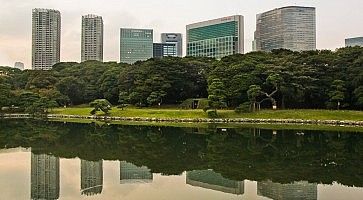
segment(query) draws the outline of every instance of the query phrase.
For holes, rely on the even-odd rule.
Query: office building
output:
[[[183,55],[183,43],[182,34],[180,33],[162,33],[161,36],[161,43],[168,44],[175,44],[176,48],[176,56],[178,57],[182,57]]]
[[[103,183],[103,161],[91,161],[81,160],[81,191],[82,195],[91,196],[95,195],[100,194],[102,193]]]
[[[193,171],[188,171],[186,175],[186,182],[187,184],[192,186],[204,188],[231,194],[242,195],[244,194],[244,181],[237,181],[231,180],[224,178],[221,174],[217,173],[212,170],[195,170]]]
[[[24,63],[20,62],[15,62],[14,67],[15,68],[22,70],[24,70],[25,66],[24,68]]]
[[[31,156],[31,199],[40,199],[55,200],[59,198],[60,183],[59,164],[59,158],[49,155],[44,154],[38,155],[32,153]]]
[[[60,51],[61,29],[61,15],[59,11],[50,9],[32,9],[32,70],[50,70],[54,64],[60,62]]]
[[[152,182],[153,178],[153,174],[150,172],[152,171],[145,166],[143,166],[139,167],[131,163],[129,163],[125,161],[120,161],[120,183],[123,184],[144,183],[148,183]]]
[[[102,62],[103,60],[103,20],[101,16],[93,15],[94,14],[90,14],[88,15],[82,16],[82,26],[81,47],[81,60],[82,62],[90,60],[94,60]]]
[[[258,51],[270,51],[274,49],[288,49],[294,51],[301,51],[316,50],[316,11],[314,7],[308,7],[290,6],[272,10],[261,14],[258,14],[256,18],[256,25],[255,38],[253,50]]]
[[[192,24],[186,26],[187,56],[202,57],[210,57],[219,59],[226,56],[234,54],[244,53],[244,25],[243,16],[239,15],[227,17],[201,22]]]
[[[149,29],[129,29],[121,28],[120,35],[120,62],[125,63],[132,64],[138,61],[143,61],[153,57],[153,30]]]
[[[345,39],[345,46],[347,47],[351,47],[358,46],[363,47],[363,37],[354,37],[356,38],[351,38]]]
[[[153,46],[153,57],[156,58],[161,58],[170,56],[172,57],[176,57],[177,55],[177,48],[176,44],[168,43],[154,43]]]
[[[307,200],[316,200],[317,198],[317,184],[313,183],[309,183],[305,181],[291,183],[289,184],[285,184],[275,183],[271,181],[264,181],[262,182],[258,182],[257,185],[257,192],[259,196],[262,196],[270,198],[276,200],[283,200],[287,199],[292,200],[298,200],[302,199]]]

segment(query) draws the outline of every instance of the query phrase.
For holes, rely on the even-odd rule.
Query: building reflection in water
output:
[[[31,199],[38,200],[36,199],[49,200],[54,200],[59,198],[60,182],[59,162],[59,158],[54,156],[45,154],[37,155],[32,153],[31,156]]]
[[[132,183],[151,183],[153,179],[153,175],[151,172],[151,170],[144,166],[140,167],[137,166],[131,163],[129,163],[125,161],[120,161],[120,182],[121,184]]]
[[[317,184],[315,183],[309,183],[305,181],[290,183],[292,184],[285,184],[275,183],[271,181],[262,181],[264,182],[259,182],[257,183],[258,195],[261,196],[267,197],[276,200],[298,200],[302,199],[307,200],[316,200],[317,198]]]
[[[103,185],[103,161],[91,161],[81,160],[81,191],[82,195],[85,195],[90,196],[100,194],[102,193]]]
[[[221,192],[239,195],[243,195],[244,193],[244,181],[235,181],[224,178],[221,174],[217,173],[212,170],[194,170],[196,171],[191,171],[187,172],[186,177],[186,182],[188,185],[210,189]]]

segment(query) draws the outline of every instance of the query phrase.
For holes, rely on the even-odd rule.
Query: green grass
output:
[[[363,111],[343,111],[321,110],[279,110],[275,111],[271,110],[263,110],[259,112],[255,113],[248,113],[238,114],[231,110],[219,110],[218,112],[219,118],[240,118],[263,119],[293,119],[316,120],[344,120],[363,121]],[[188,118],[207,118],[207,114],[200,110],[184,110],[168,108],[169,109],[142,108],[144,109],[133,108],[129,108],[122,110],[117,108],[113,108],[109,116],[126,117],[165,118],[173,118],[177,119]],[[76,107],[72,108],[61,108],[53,109],[52,114],[77,115],[90,115],[91,108],[83,107]]]

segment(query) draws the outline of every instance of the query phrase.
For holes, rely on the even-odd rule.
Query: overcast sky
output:
[[[104,20],[104,61],[119,61],[119,28],[123,27],[142,28],[154,28],[154,41],[160,42],[160,32],[182,32],[185,38],[185,26],[190,23],[237,14],[243,15],[245,22],[245,49],[248,53],[252,48],[251,44],[255,27],[256,14],[287,5],[312,6],[317,7],[317,49],[334,49],[344,46],[344,39],[348,37],[363,36],[363,0],[181,0],[177,1],[167,0],[0,0],[0,66],[13,66],[16,61],[24,62],[27,68],[31,68],[31,9],[36,8],[47,8],[56,9],[61,12],[62,20],[61,49],[61,61],[80,61],[81,16],[87,14],[94,14],[101,15]]]

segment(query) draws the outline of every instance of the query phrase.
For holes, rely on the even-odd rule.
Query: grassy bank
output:
[[[320,110],[279,110],[275,111],[269,110],[264,110],[259,112],[253,113],[248,113],[238,114],[231,110],[220,110],[218,112],[219,118],[240,118],[263,119],[292,119],[315,120],[342,120],[363,121],[363,111],[342,111]],[[168,109],[161,109],[145,108],[141,109],[135,108],[129,108],[122,110],[117,108],[113,108],[109,116],[122,117],[134,117],[157,118],[173,118],[177,119],[196,118],[207,118],[207,115],[201,110],[190,110]],[[53,109],[52,114],[77,115],[82,115],[86,116],[90,115],[91,108],[61,108]]]

